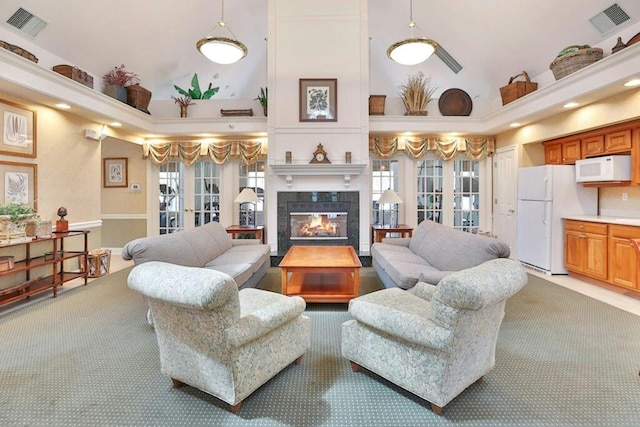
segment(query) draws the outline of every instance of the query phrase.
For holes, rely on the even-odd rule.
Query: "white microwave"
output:
[[[600,182],[627,181],[631,180],[631,155],[611,155],[613,156],[596,157],[576,161],[575,168],[577,182]]]

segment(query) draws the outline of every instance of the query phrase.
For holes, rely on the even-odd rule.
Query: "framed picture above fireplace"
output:
[[[299,79],[299,122],[337,122],[337,79]]]

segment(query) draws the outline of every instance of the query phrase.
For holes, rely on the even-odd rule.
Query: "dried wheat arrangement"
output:
[[[401,85],[399,93],[407,111],[404,115],[426,115],[427,104],[432,100],[432,97],[437,88],[432,86],[430,77],[425,78],[422,72],[408,77],[407,82]]]

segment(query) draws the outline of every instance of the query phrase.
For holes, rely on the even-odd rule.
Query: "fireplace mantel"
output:
[[[277,175],[286,177],[288,187],[292,186],[294,176],[344,176],[345,187],[349,187],[352,175],[360,175],[365,168],[367,164],[310,164],[274,164],[270,165]]]

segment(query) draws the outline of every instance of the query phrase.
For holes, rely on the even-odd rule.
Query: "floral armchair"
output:
[[[128,286],[148,298],[158,340],[162,372],[171,378],[175,387],[186,384],[210,394],[231,405],[231,412],[238,412],[244,399],[291,363],[300,363],[303,354],[310,348],[311,320],[302,314],[306,307],[303,299],[252,288],[240,290],[231,276],[215,270],[183,266],[150,260],[133,268],[128,277]]]
[[[526,270],[517,262],[503,257],[448,275],[436,286],[421,282],[416,285],[414,295],[398,288],[385,289],[353,299],[349,305],[349,312],[355,318],[342,324],[342,355],[351,361],[353,371],[363,367],[430,402],[433,412],[440,415],[443,407],[468,387],[489,372],[495,366],[495,349],[506,300],[520,290],[528,281]]]

